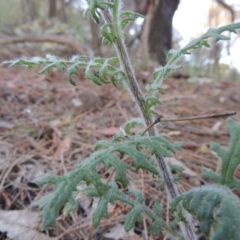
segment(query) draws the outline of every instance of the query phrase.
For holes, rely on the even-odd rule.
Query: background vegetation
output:
[[[27,56],[38,55],[44,56],[44,52],[50,53],[57,49],[60,53],[65,54],[70,57],[73,53],[86,53],[92,56],[100,56],[109,55],[109,49],[101,45],[101,39],[98,27],[91,19],[85,20],[82,15],[87,3],[83,0],[46,0],[40,2],[36,0],[2,0],[0,4],[0,45],[2,49],[0,56],[4,59],[23,55]],[[163,1],[145,0],[141,1],[137,0],[131,1],[124,1],[124,8],[136,12],[145,16],[145,22],[138,21],[128,26],[127,30],[128,34],[126,41],[133,59],[137,54],[138,61],[134,65],[149,66],[149,62],[164,64],[166,60],[166,54],[169,49],[174,48],[179,48],[181,39],[184,39],[172,25],[174,14],[181,3],[179,0]],[[226,57],[229,54],[231,46],[238,40],[236,36],[228,43],[218,43],[211,49],[204,49],[202,52],[196,51],[188,58],[183,59],[185,63],[184,73],[191,76],[195,75],[221,79],[237,79],[238,75],[237,69],[234,69],[231,63],[231,56]],[[208,19],[203,19],[206,28],[212,27],[216,27],[233,22],[237,22],[240,18],[239,3],[236,1],[208,0],[211,1],[210,9],[206,9],[208,12]],[[3,49],[4,44],[8,44],[8,49]],[[199,34],[203,33],[204,29],[199,29]],[[15,47],[11,43],[18,43]],[[223,54],[225,56],[224,61],[222,58]],[[162,16],[163,20],[158,18]],[[34,53],[30,50],[34,49]],[[186,28],[189,26],[182,26]]]

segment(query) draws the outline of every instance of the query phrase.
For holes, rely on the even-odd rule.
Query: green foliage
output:
[[[9,61],[4,62],[4,64],[9,64],[9,66],[24,66],[29,69],[35,66],[45,66],[39,73],[44,73],[49,71],[53,68],[60,70],[67,68],[67,74],[68,80],[72,85],[76,85],[72,77],[74,74],[77,75],[79,74],[79,69],[84,68],[86,76],[96,84],[99,85],[111,83],[116,86],[122,82],[125,77],[124,72],[118,67],[114,66],[119,63],[119,58],[115,57],[107,59],[101,58],[96,58],[92,60],[85,56],[74,56],[69,60],[65,60],[61,58],[47,54],[45,58],[35,57],[28,59],[20,59]]]
[[[90,13],[92,17],[98,25],[100,22],[100,15],[101,17],[100,11],[103,10],[103,11],[108,9],[109,8],[113,8],[114,4],[106,1],[104,0],[93,0],[89,1],[89,7],[85,10],[84,15],[85,16],[87,16],[88,13]]]
[[[153,154],[158,153],[164,156],[171,156],[170,152],[174,152],[174,146],[165,140],[163,136],[161,135],[155,137],[138,136],[129,138],[122,137],[125,141],[117,142],[99,141],[95,146],[96,151],[75,170],[63,176],[49,175],[35,181],[37,184],[42,185],[48,183],[55,184],[55,191],[35,202],[36,205],[43,209],[41,214],[42,218],[42,225],[43,229],[53,227],[58,214],[62,207],[64,207],[63,211],[65,214],[77,208],[77,203],[74,197],[77,185],[83,180],[87,185],[91,185],[84,190],[85,194],[92,197],[99,197],[100,199],[98,207],[94,214],[94,227],[98,225],[101,218],[108,218],[107,205],[109,202],[113,204],[115,200],[120,200],[133,206],[132,212],[127,219],[125,227],[128,231],[131,227],[136,215],[139,216],[139,214],[146,211],[146,207],[138,205],[136,208],[136,203],[125,199],[130,199],[125,194],[120,192],[115,186],[104,183],[101,179],[100,175],[96,173],[96,167],[101,163],[103,163],[107,169],[114,167],[116,174],[115,181],[120,183],[125,189],[128,184],[126,173],[129,166],[124,163],[119,158],[125,154],[130,156],[133,161],[136,171],[143,169],[147,170],[156,175],[158,175],[156,169],[148,160],[149,156],[142,152],[146,148]]]
[[[240,207],[238,198],[227,188],[223,186],[219,185],[210,185],[197,188],[193,189],[177,198],[171,203],[171,207],[173,212],[177,212],[177,216],[179,219],[179,221],[185,221],[183,213],[183,209],[186,209],[190,213],[196,217],[200,224],[200,227],[203,233],[211,240],[236,240],[240,239]]]
[[[240,123],[236,122],[230,118],[227,121],[227,128],[228,128],[230,132],[231,138],[230,144],[228,148],[224,148],[222,147],[216,143],[211,143],[211,149],[217,153],[222,160],[222,164],[220,173],[218,174],[210,170],[203,169],[203,176],[210,179],[215,183],[221,184],[226,186],[230,188],[235,188],[235,187],[240,189],[240,181],[235,179],[234,177],[234,173],[240,163]]]
[[[164,90],[162,89],[162,85],[165,78],[171,73],[177,70],[182,68],[182,66],[178,63],[182,56],[191,53],[188,51],[193,50],[200,49],[204,47],[210,47],[210,46],[207,40],[211,37],[213,39],[213,43],[216,43],[221,40],[229,40],[229,37],[224,36],[222,33],[226,31],[230,32],[237,33],[236,30],[240,28],[240,23],[235,23],[218,28],[214,29],[209,29],[205,34],[198,38],[192,41],[183,48],[179,50],[170,50],[167,55],[167,61],[166,65],[155,70],[153,74],[154,82],[146,86],[147,93],[146,95],[146,99],[151,98],[154,103],[153,105],[160,104],[159,100],[158,99],[155,95],[157,93],[164,94]],[[153,110],[152,112],[148,107],[148,111],[152,113],[153,114],[155,114]]]
[[[126,133],[126,134],[130,135],[131,133],[131,128],[133,128],[137,126],[139,126],[143,127],[144,125],[144,121],[140,118],[132,118],[132,119],[125,123],[123,127]]]
[[[134,21],[138,18],[144,18],[143,16],[137,13],[136,13],[129,11],[126,11],[122,12],[120,16],[121,18],[121,23],[120,23],[122,30],[126,27],[128,23]]]
[[[155,202],[153,211],[146,207],[143,194],[135,189],[129,189],[128,193],[121,191],[117,186],[116,182],[126,189],[128,185],[127,171],[129,166],[122,161],[122,156],[127,155],[132,159],[134,170],[144,169],[159,177],[159,173],[156,167],[150,161],[153,155],[168,157],[180,147],[179,143],[170,144],[163,135],[151,136],[141,136],[142,129],[135,135],[131,135],[131,129],[136,126],[145,126],[153,120],[148,116],[155,115],[154,106],[161,103],[155,93],[165,94],[162,88],[163,80],[173,71],[181,68],[177,61],[191,50],[209,47],[207,39],[212,37],[214,44],[220,40],[228,40],[227,36],[221,35],[225,31],[234,32],[240,28],[240,22],[215,29],[210,29],[201,37],[191,42],[181,50],[171,50],[167,56],[167,64],[163,67],[156,69],[153,74],[154,82],[146,86],[147,92],[144,98],[138,90],[138,86],[130,87],[136,101],[141,109],[145,122],[140,119],[132,119],[123,126],[125,133],[116,135],[111,142],[105,141],[100,141],[96,144],[95,151],[90,157],[86,159],[74,170],[62,176],[49,175],[37,180],[36,184],[43,185],[49,183],[55,186],[54,191],[38,200],[34,203],[41,208],[42,224],[43,229],[54,227],[57,216],[62,209],[64,214],[77,209],[78,205],[76,198],[78,184],[83,182],[87,185],[81,192],[87,196],[99,198],[99,203],[93,215],[93,226],[97,228],[102,218],[108,218],[108,203],[114,204],[116,200],[129,205],[131,209],[125,218],[125,230],[127,231],[134,227],[136,221],[141,221],[143,214],[148,216],[151,220],[150,231],[154,235],[163,230],[171,234],[176,238],[183,239],[176,232],[165,223],[162,217],[162,209],[158,201]],[[67,76],[70,83],[76,85],[73,79],[73,75],[78,75],[80,69],[85,69],[86,76],[96,84],[100,85],[112,83],[116,87],[124,81],[130,86],[134,73],[129,73],[131,66],[123,46],[124,29],[129,22],[134,20],[140,15],[130,12],[121,12],[121,1],[91,0],[85,14],[90,13],[96,23],[100,23],[100,17],[107,19],[101,28],[104,43],[114,43],[119,57],[91,59],[85,56],[75,56],[68,60],[49,55],[44,58],[37,57],[29,59],[21,59],[4,62],[11,66],[23,66],[30,68],[37,66],[44,66],[40,73],[44,73],[54,68],[61,69],[67,69]],[[194,189],[176,198],[172,203],[172,210],[177,212],[177,221],[186,221],[183,209],[187,210],[199,220],[201,229],[205,235],[212,239],[240,239],[239,232],[240,222],[239,202],[227,187],[215,185]],[[217,183],[226,185],[231,188],[240,186],[238,181],[232,176],[240,161],[240,124],[228,119],[228,125],[231,135],[231,142],[229,148],[225,149],[216,144],[210,146],[221,156],[223,163],[222,169],[220,174],[205,170],[203,175]],[[105,169],[113,168],[115,172],[115,182],[104,182],[96,170],[99,164],[104,164]],[[171,173],[166,170],[164,159],[159,165],[163,172],[164,181],[168,181],[167,188],[172,185],[174,190],[174,184]],[[182,172],[182,168],[171,166],[176,170]]]

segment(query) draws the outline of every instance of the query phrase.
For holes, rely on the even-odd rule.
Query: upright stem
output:
[[[116,38],[115,43],[115,47],[122,66],[124,69],[128,79],[128,86],[139,108],[147,126],[153,122],[152,117],[148,114],[146,101],[140,88],[133,70],[131,62],[128,55],[126,47],[124,43],[124,38],[121,29],[119,25],[120,20],[119,19],[119,4],[120,0],[115,0],[113,12],[113,18],[108,11],[103,12],[103,16],[106,23],[113,23],[113,30]],[[156,153],[157,164],[162,174],[166,184],[169,193],[172,199],[176,198],[179,194],[173,180],[173,176],[169,170],[168,165],[162,156]],[[154,127],[148,130],[149,136],[156,136],[156,131]]]
[[[120,0],[115,0],[114,4],[113,13],[113,18],[109,11],[102,12],[103,16],[105,22],[113,24],[113,32],[115,39],[115,48],[119,58],[122,66],[124,69],[127,76],[128,85],[133,96],[140,110],[145,122],[146,126],[150,125],[153,121],[151,116],[148,114],[146,101],[137,81],[126,47],[124,43],[124,37],[120,26],[119,11]],[[173,176],[163,156],[159,154],[155,154],[156,158],[156,164],[159,170],[160,174],[164,179],[166,186],[166,188],[172,200],[173,199],[180,195],[174,183]],[[180,226],[186,238],[192,240],[196,239],[194,231],[192,227],[188,225],[183,227]],[[149,136],[156,136],[156,131],[154,127],[148,130]]]

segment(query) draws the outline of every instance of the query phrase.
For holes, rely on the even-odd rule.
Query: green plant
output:
[[[118,200],[131,206],[131,211],[126,215],[125,224],[126,232],[134,226],[136,220],[142,219],[142,214],[147,215],[151,220],[150,230],[153,235],[157,235],[161,231],[166,231],[177,239],[197,239],[189,212],[198,219],[203,233],[211,239],[239,239],[240,235],[239,231],[240,221],[235,217],[238,213],[231,209],[238,208],[238,201],[228,189],[214,185],[193,190],[181,196],[176,187],[174,179],[169,167],[164,158],[181,147],[178,143],[170,144],[165,136],[156,132],[155,125],[162,119],[152,120],[157,115],[153,107],[161,103],[156,94],[165,94],[162,87],[163,81],[171,72],[181,68],[178,62],[182,55],[189,54],[190,50],[209,46],[207,39],[212,37],[214,42],[229,39],[221,34],[225,31],[235,32],[240,27],[240,23],[232,24],[216,29],[210,29],[201,37],[196,39],[180,50],[171,50],[167,56],[167,64],[155,70],[153,74],[154,82],[146,86],[146,92],[144,96],[137,82],[124,42],[124,29],[128,22],[136,19],[140,15],[130,12],[121,12],[121,0],[110,1],[106,0],[91,0],[85,14],[89,13],[98,24],[101,17],[105,20],[101,30],[103,37],[103,42],[114,45],[118,57],[108,59],[100,58],[90,59],[85,56],[74,56],[69,61],[53,56],[47,55],[45,59],[37,57],[29,59],[22,59],[5,62],[11,66],[24,66],[31,68],[37,65],[44,66],[40,73],[44,73],[52,68],[62,69],[66,68],[69,82],[75,85],[72,75],[77,74],[80,68],[85,69],[86,76],[96,84],[101,85],[112,83],[116,87],[120,84],[124,84],[132,94],[141,115],[141,119],[132,119],[124,125],[122,134],[118,134],[110,141],[99,141],[96,145],[95,152],[74,170],[62,176],[49,175],[37,180],[36,183],[40,185],[51,183],[55,185],[55,190],[48,195],[41,198],[34,203],[42,209],[42,229],[53,227],[60,210],[64,207],[64,214],[77,209],[78,205],[75,198],[78,184],[83,181],[87,185],[81,192],[90,197],[99,197],[99,203],[93,217],[93,226],[97,227],[102,218],[108,218],[107,205]],[[176,227],[168,226],[162,217],[162,211],[159,202],[155,201],[154,210],[149,209],[145,204],[143,194],[135,189],[128,189],[135,196],[135,200],[124,191],[119,190],[115,182],[120,182],[125,189],[128,185],[126,170],[129,166],[121,161],[123,155],[129,155],[133,162],[136,170],[145,169],[164,181],[167,190],[172,200],[172,210],[176,212],[176,220],[179,224],[182,233],[178,232]],[[113,167],[116,173],[114,182],[104,182],[96,171],[96,167],[102,162],[106,169]],[[238,137],[233,137],[228,153],[231,155],[231,151],[237,154],[236,148],[231,146],[239,143],[239,137],[240,125],[230,120],[228,124]],[[223,158],[223,162],[231,166],[231,176],[227,175],[227,179],[231,179],[238,164],[237,160],[226,155],[221,149],[217,151]],[[234,233],[230,231],[226,234],[220,229],[225,223],[231,214],[234,213],[235,222]],[[142,130],[135,135],[130,135],[130,129],[136,125],[142,126]],[[220,181],[221,177],[205,173],[206,176],[223,185],[227,181]],[[224,217],[227,211],[230,215]],[[210,222],[205,216],[210,216]],[[144,136],[147,131],[149,136]],[[221,175],[226,175],[224,170]],[[240,158],[240,154],[236,158]]]

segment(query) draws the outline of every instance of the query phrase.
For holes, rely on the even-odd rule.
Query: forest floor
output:
[[[138,110],[126,90],[109,85],[102,87],[96,86],[82,76],[76,79],[78,89],[67,83],[64,72],[54,72],[44,75],[38,75],[36,69],[31,71],[20,68],[12,68],[0,67],[0,74],[0,238],[1,239],[87,239],[92,229],[91,219],[98,200],[84,197],[79,198],[79,209],[66,217],[60,214],[55,228],[44,232],[39,231],[40,226],[39,209],[32,206],[32,202],[36,199],[50,191],[52,186],[47,185],[40,187],[33,183],[34,179],[47,174],[63,174],[73,169],[91,153],[97,140],[104,139],[109,139],[119,131],[119,127],[133,117],[138,117]],[[199,186],[209,182],[201,177],[201,169],[204,167],[216,170],[221,162],[216,154],[209,147],[211,140],[224,146],[228,146],[230,137],[226,127],[226,117],[200,120],[166,123],[162,123],[162,128],[158,130],[165,133],[174,141],[181,141],[185,143],[183,150],[166,159],[170,163],[186,168],[181,175],[182,180],[178,184],[179,191],[183,192],[195,186]],[[233,119],[240,121],[240,82],[221,81],[203,78],[177,79],[169,78],[163,86],[168,94],[161,96],[162,105],[156,110],[162,117],[183,117],[216,113],[232,110],[237,112]],[[117,202],[109,208],[109,219],[103,219],[99,227],[92,231],[92,239],[145,239],[146,230],[141,222],[137,223],[134,229],[126,233],[123,228],[124,215],[129,211],[128,207]],[[131,171],[128,175],[131,186],[143,191],[148,205],[152,206],[155,199],[159,199],[164,207],[168,210],[169,200],[164,192],[156,189],[156,182],[150,173],[143,171],[138,173]],[[166,213],[163,217],[169,222],[171,217]],[[157,238],[148,237],[148,239],[164,239],[163,234]],[[99,174],[104,171],[103,167],[98,168]],[[240,178],[240,170],[235,174]],[[140,73],[139,80],[143,86]]]

